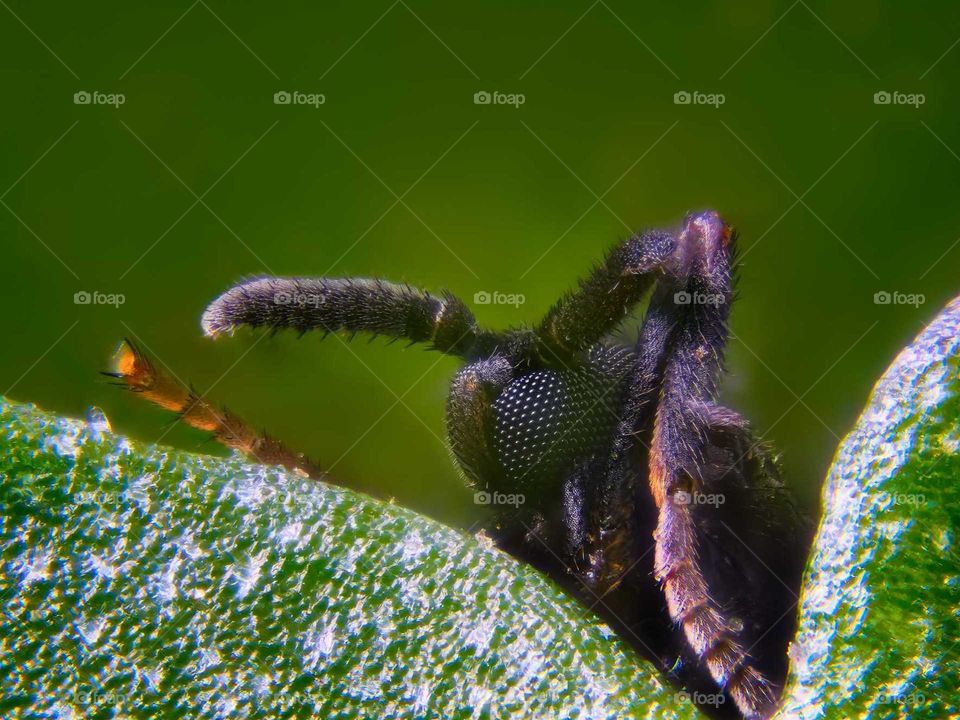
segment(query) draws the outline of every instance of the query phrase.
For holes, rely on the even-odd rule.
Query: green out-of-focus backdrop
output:
[[[100,405],[120,432],[193,450],[223,452],[203,436],[100,378],[120,337],[135,339],[182,379],[327,465],[344,482],[465,527],[477,513],[444,447],[443,402],[456,361],[401,344],[245,333],[213,343],[200,336],[199,316],[208,301],[239,279],[264,273],[377,276],[459,293],[490,326],[531,323],[607,248],[634,228],[677,223],[689,209],[715,208],[741,230],[742,269],[723,396],[781,450],[788,478],[811,510],[828,461],[890,358],[960,289],[960,100],[960,8],[954,3],[853,2],[637,3],[622,0],[458,3],[415,0],[267,4],[216,0],[169,2],[38,3],[4,0],[0,9],[2,107],[0,169],[3,325],[0,392],[70,415]],[[523,296],[523,304],[474,304],[483,292]]]

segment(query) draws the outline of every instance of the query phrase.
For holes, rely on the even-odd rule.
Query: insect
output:
[[[202,316],[202,328],[212,338],[242,327],[378,334],[423,343],[466,362],[452,380],[447,407],[449,449],[487,508],[485,531],[501,548],[540,569],[605,618],[638,651],[653,660],[714,717],[766,718],[773,712],[786,672],[786,646],[794,631],[796,595],[809,536],[807,520],[796,509],[769,448],[755,440],[746,419],[716,403],[734,287],[736,233],[713,211],[690,213],[677,229],[643,231],[618,244],[573,290],[562,296],[538,325],[499,332],[480,328],[464,303],[448,292],[437,295],[380,280],[264,277],[236,285],[211,303]],[[113,374],[123,384],[259,461],[323,478],[323,469],[171,379],[129,342],[121,347]],[[611,338],[638,304],[649,298],[636,345],[619,345]],[[524,497],[524,503],[497,504],[503,496]]]

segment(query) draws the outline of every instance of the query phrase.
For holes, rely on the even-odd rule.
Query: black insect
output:
[[[208,336],[218,336],[245,325],[257,328],[365,332],[422,342],[466,362],[452,382],[447,408],[449,445],[465,475],[488,505],[487,533],[506,551],[542,570],[606,619],[630,643],[701,700],[707,713],[722,716],[769,717],[786,673],[786,647],[795,628],[796,594],[809,532],[782,482],[775,460],[737,412],[715,404],[733,292],[735,235],[714,211],[688,215],[677,232],[655,230],[634,235],[612,250],[577,288],[560,299],[538,326],[497,332],[480,329],[464,303],[447,292],[439,296],[379,280],[269,277],[248,281],[225,292],[208,307],[201,322]],[[115,375],[128,386],[258,460],[322,477],[322,469],[171,379],[128,342],[119,355]],[[615,344],[608,338],[648,294],[650,299],[635,348]],[[523,497],[524,503],[496,504],[506,496]]]

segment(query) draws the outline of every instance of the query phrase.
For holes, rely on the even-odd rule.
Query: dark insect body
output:
[[[716,403],[734,284],[735,235],[715,212],[689,214],[677,232],[649,231],[632,236],[618,246],[573,290],[562,297],[537,327],[496,332],[480,329],[465,304],[447,292],[439,296],[379,280],[267,277],[239,284],[216,299],[202,316],[203,331],[214,337],[241,327],[374,333],[426,343],[467,363],[452,380],[447,409],[448,442],[458,464],[483,499],[523,495],[523,504],[489,505],[486,532],[503,549],[544,572],[607,620],[626,640],[701,701],[703,709],[715,717],[769,718],[786,674],[786,648],[795,628],[796,595],[810,532],[780,478],[777,463],[739,414]],[[122,348],[114,374],[127,386],[256,459],[323,478],[322,469],[173,381],[128,343]],[[650,299],[635,348],[617,345],[609,337],[647,295]]]

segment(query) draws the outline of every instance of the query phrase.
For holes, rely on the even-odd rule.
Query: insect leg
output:
[[[676,323],[676,307],[673,297],[676,285],[662,280],[654,289],[636,344],[636,361],[627,380],[611,451],[594,505],[591,524],[599,545],[592,555],[591,574],[597,581],[600,592],[621,579],[621,574],[631,566],[632,548],[626,543],[617,541],[619,537],[633,535],[637,522],[635,507],[638,500],[636,482],[637,468],[645,465],[636,459],[646,457],[646,452],[638,451],[637,444],[650,442],[644,431],[649,428],[656,409],[665,366]]]
[[[715,212],[688,216],[679,239],[688,254],[689,272],[685,295],[679,297],[676,337],[665,370],[650,452],[650,485],[659,513],[656,533],[655,572],[665,592],[671,617],[681,625],[688,642],[719,686],[731,695],[741,712],[748,718],[767,718],[775,703],[775,692],[771,683],[753,665],[736,623],[726,616],[699,564],[699,528],[690,502],[703,485],[710,431],[710,415],[701,411],[714,401],[728,334],[727,324],[732,298],[732,235]]]
[[[535,331],[550,353],[559,358],[569,357],[585,350],[616,329],[658,278],[671,275],[682,270],[675,234],[661,230],[652,230],[634,235],[610,251],[603,261],[586,277],[581,279],[577,288],[565,294],[550,310]]]
[[[204,332],[211,337],[230,332],[243,325],[258,328],[309,330],[361,332],[386,335],[392,338],[431,343],[433,348],[448,354],[465,357],[480,337],[488,335],[478,329],[472,314],[461,300],[446,292],[439,297],[417,289],[380,280],[353,278],[296,278],[266,277],[244,282],[226,291],[208,306],[201,319]]]
[[[190,426],[211,433],[216,440],[228,448],[240,451],[256,462],[280,466],[315,479],[331,480],[318,466],[301,454],[293,452],[272,437],[256,431],[240,418],[225,408],[218,408],[164,370],[155,366],[145,354],[129,340],[124,340],[114,357],[114,370],[105,374],[121,381],[122,385],[156,405],[179,414],[180,418]]]

